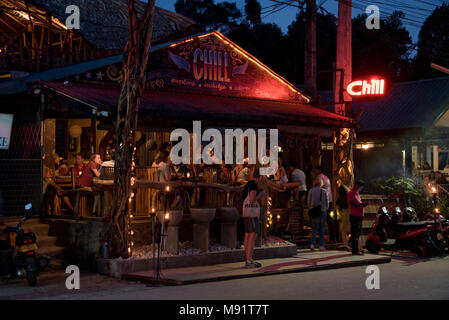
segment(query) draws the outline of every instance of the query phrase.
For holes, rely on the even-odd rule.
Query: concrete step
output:
[[[47,255],[53,258],[60,258],[62,259],[64,251],[64,249],[63,247],[51,246],[47,246],[39,248],[38,253],[40,255]]]
[[[49,225],[45,224],[35,224],[27,225],[29,224],[24,224],[23,226],[24,230],[26,230],[30,232],[34,232],[35,233],[37,237],[48,236],[49,232]]]
[[[37,236],[37,243],[39,246],[40,247],[47,247],[56,246],[56,237],[46,236]]]
[[[50,262],[50,266],[52,269],[61,270],[66,268],[67,264],[64,259],[58,258],[52,258]]]

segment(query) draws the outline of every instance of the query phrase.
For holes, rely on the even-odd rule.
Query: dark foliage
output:
[[[409,33],[403,25],[401,20],[405,15],[399,11],[394,11],[391,16],[381,19],[380,24],[380,29],[376,29],[368,30],[365,25],[366,18],[366,14],[359,15],[353,19],[353,78],[362,77],[368,75],[382,75],[394,82],[404,81],[410,79],[410,63],[408,55],[408,51],[412,41]]]
[[[443,76],[447,76],[447,75],[439,71],[430,68],[430,63],[432,62],[440,65],[449,68],[449,4],[444,3],[439,7],[437,7],[429,17],[425,21],[419,33],[418,48],[418,53],[414,62],[414,69],[416,70],[414,77],[418,79]]]

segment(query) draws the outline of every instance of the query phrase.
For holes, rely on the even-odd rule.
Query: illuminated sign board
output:
[[[385,94],[386,90],[386,81],[383,79],[373,79],[369,80],[360,80],[354,81],[349,84],[346,89],[347,93],[352,96],[381,96]]]
[[[9,149],[11,130],[12,129],[13,115],[11,114],[4,114],[0,113],[0,150],[7,150]]]

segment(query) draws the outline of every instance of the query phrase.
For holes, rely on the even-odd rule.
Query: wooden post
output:
[[[352,111],[351,96],[346,92],[345,88],[352,80],[352,6],[352,0],[339,0],[338,16],[337,39],[336,66],[334,89],[334,94],[335,112],[346,116],[353,117]],[[335,128],[333,136],[333,170],[332,179],[333,209],[335,213],[335,202],[337,194],[337,187],[343,184],[348,187],[352,187],[354,182],[353,148],[354,132],[353,128]],[[334,220],[332,224],[337,225],[337,220]],[[340,237],[335,233],[336,239]]]
[[[316,45],[316,0],[306,0],[307,9],[306,14],[306,40],[305,49],[304,72],[304,82],[306,86],[306,91],[312,97],[312,101],[316,101],[317,95],[317,68]]]
[[[434,171],[438,171],[439,169],[439,164],[438,145],[433,145],[433,169]]]
[[[53,39],[52,32],[52,24],[51,15],[48,11],[47,13],[47,21],[48,25],[47,34],[47,68],[49,68],[49,70],[52,66],[52,43]]]

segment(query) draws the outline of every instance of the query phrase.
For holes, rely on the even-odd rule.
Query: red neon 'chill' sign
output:
[[[383,95],[385,91],[385,79],[373,79],[369,81],[365,80],[360,80],[351,82],[347,87],[347,91],[351,96],[355,96],[378,95]]]

